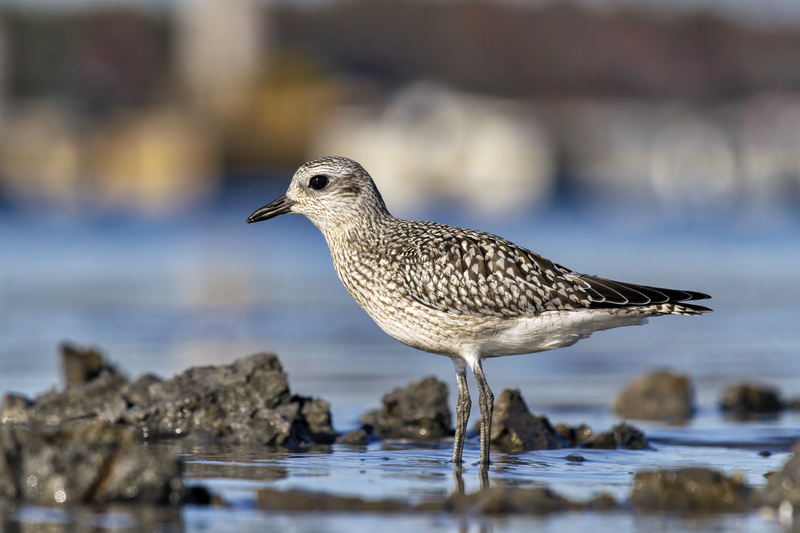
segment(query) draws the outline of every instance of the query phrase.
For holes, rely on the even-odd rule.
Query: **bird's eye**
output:
[[[316,190],[320,190],[326,187],[328,183],[328,178],[323,175],[317,175],[312,177],[309,181],[309,185],[312,189]]]

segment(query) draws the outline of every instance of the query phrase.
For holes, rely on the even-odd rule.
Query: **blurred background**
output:
[[[532,405],[600,404],[630,376],[647,367],[668,366],[692,373],[699,381],[701,403],[713,397],[713,388],[733,376],[752,375],[800,390],[792,369],[800,341],[797,330],[800,273],[800,4],[790,0],[647,0],[426,1],[204,0],[7,0],[0,2],[0,389],[34,393],[57,381],[54,346],[63,339],[98,344],[132,374],[148,370],[167,375],[194,364],[221,364],[255,350],[277,350],[300,392],[328,397],[345,429],[384,392],[426,372],[451,380],[450,361],[410,350],[387,338],[353,303],[336,278],[322,237],[307,221],[291,216],[249,227],[243,222],[251,212],[283,193],[296,166],[313,157],[336,154],[355,158],[371,172],[395,216],[426,218],[493,231],[579,271],[653,285],[673,286],[712,293],[717,314],[630,333],[611,332],[546,363],[529,356],[524,380],[517,361],[499,362],[495,387],[520,386]],[[583,381],[589,385],[560,392],[559,385]]]

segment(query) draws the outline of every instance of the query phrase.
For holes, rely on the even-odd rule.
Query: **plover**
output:
[[[670,314],[697,315],[711,311],[705,307],[683,302],[709,298],[707,294],[631,284],[577,273],[500,237],[488,233],[431,222],[405,220],[392,217],[369,173],[358,163],[345,157],[323,157],[304,164],[296,171],[286,194],[254,212],[247,220],[249,224],[292,212],[304,215],[321,230],[329,246],[336,273],[354,299],[388,335],[413,348],[450,357],[456,370],[458,397],[453,462],[460,465],[471,404],[465,370],[470,367],[478,385],[481,420],[480,439],[480,465],[485,468],[489,463],[493,394],[483,373],[482,362],[487,358],[540,352],[569,346],[599,330],[645,323],[648,317]]]

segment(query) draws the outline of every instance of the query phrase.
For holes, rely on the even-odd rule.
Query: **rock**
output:
[[[320,398],[309,398],[297,396],[292,396],[292,402],[297,402],[301,404],[300,412],[302,419],[300,426],[305,434],[306,440],[316,443],[325,444],[333,444],[338,436],[338,434],[332,427],[332,419],[330,411],[330,403]]]
[[[321,493],[317,493],[298,490],[292,490],[284,491],[268,489],[262,489],[257,492],[256,504],[258,508],[276,511],[291,511],[295,512],[314,511],[375,512],[397,512],[408,508],[407,504],[398,500],[366,500],[355,497],[345,497]]]
[[[741,513],[748,509],[752,491],[745,485],[740,475],[728,477],[719,472],[707,468],[691,467],[673,470],[640,471],[635,474],[630,502],[633,507],[644,512],[675,512],[683,514],[702,512],[730,512]]]
[[[688,376],[665,371],[656,371],[635,378],[628,383],[623,391],[615,401],[615,410],[620,417],[630,419],[662,421],[675,424],[682,424],[691,418],[695,409],[694,402],[694,395],[692,383]]]
[[[39,505],[69,504],[74,503],[91,504],[121,502],[133,502],[151,504],[177,504],[183,501],[185,490],[181,475],[181,462],[175,454],[152,450],[142,446],[142,433],[134,428],[99,420],[91,421],[71,421],[58,428],[36,425],[23,426],[6,424],[0,425],[0,494],[9,498],[21,498]]]
[[[530,413],[518,389],[508,389],[503,391],[495,402],[492,420],[491,443],[494,449],[506,452],[515,452],[528,450],[559,449],[564,447],[560,436],[553,428],[545,416],[537,417]]]
[[[152,386],[162,383],[164,380],[152,373],[148,373],[141,376],[136,380],[125,385],[122,389],[122,394],[130,404],[137,405],[146,405],[152,403],[154,400],[151,390]]]
[[[594,497],[585,504],[585,509],[589,511],[600,512],[615,510],[619,509],[619,505],[615,498],[611,495],[603,493],[605,494],[600,494]]]
[[[612,427],[612,432],[620,445],[625,448],[634,450],[649,449],[649,444],[641,430],[627,423],[622,423]]]
[[[784,465],[780,471],[771,473],[767,478],[767,484],[760,492],[759,498],[763,504],[778,507],[785,500],[789,501],[792,505],[796,507],[800,506],[800,440],[795,445],[792,455]]]
[[[595,434],[588,440],[581,445],[581,447],[591,449],[616,449],[620,447],[637,450],[645,449],[649,448],[649,444],[644,435],[639,429],[631,425],[625,423],[621,423],[616,426],[609,432]]]
[[[367,444],[368,440],[368,436],[366,431],[362,429],[357,429],[344,434],[336,438],[335,444],[342,444],[358,446],[363,446]]]
[[[452,512],[463,513],[473,510],[488,515],[517,514],[529,514],[540,515],[560,511],[576,509],[582,507],[554,493],[550,489],[542,487],[524,488],[492,487],[487,489],[465,495],[456,493],[450,496],[445,503],[445,509]]]
[[[591,428],[584,424],[576,427],[570,427],[563,423],[559,423],[554,428],[561,437],[566,442],[568,446],[573,447],[578,446],[589,440],[593,435]]]
[[[619,445],[617,438],[613,432],[596,433],[587,441],[580,446],[587,449],[617,449]]]
[[[23,423],[28,421],[29,417],[29,411],[33,404],[31,400],[24,396],[12,393],[6,393],[0,406],[0,423]]]
[[[126,423],[141,429],[146,437],[157,438],[183,436],[194,433],[207,442],[220,441],[271,445],[332,444],[338,435],[332,427],[329,403],[321,399],[291,396],[286,376],[275,354],[256,354],[239,360],[230,365],[193,368],[167,381],[148,373],[132,383],[104,362],[98,374],[87,381],[74,383],[62,391],[52,390],[31,400],[19,395],[6,395],[0,408],[0,419],[7,422],[44,424],[59,427],[74,420],[101,420]],[[73,360],[84,359],[96,366],[98,355],[96,351],[80,352],[66,345],[63,350]]]
[[[800,397],[794,396],[784,403],[784,408],[795,411],[800,411]]]
[[[165,437],[200,432],[225,442],[256,443],[267,445],[281,445],[311,443],[331,444],[338,434],[332,428],[328,401],[290,395],[287,378],[276,355],[261,353],[237,360],[231,365],[193,368],[167,381],[150,378],[143,382],[138,381],[127,389],[130,399],[138,398],[147,401],[129,408],[125,415],[126,421],[141,428],[148,437]]]
[[[93,418],[114,422],[120,420],[128,407],[128,403],[120,388],[126,384],[126,379],[121,374],[102,370],[99,375],[90,381],[71,385],[61,392],[53,390],[36,397],[31,407],[28,411],[28,421],[50,425],[59,425],[74,419]]]
[[[86,348],[82,348],[67,342],[63,342],[59,348],[64,382],[67,386],[84,383],[88,382],[96,378],[103,372],[114,374],[120,374],[122,381],[128,381],[113,366],[106,363],[102,354],[99,348],[90,346]]]
[[[768,386],[742,382],[731,385],[723,391],[720,401],[720,407],[727,415],[737,419],[746,419],[760,415],[778,413],[783,407],[778,390]]]
[[[419,381],[414,381],[404,388],[397,388],[382,398],[383,406],[377,417],[372,418],[373,431],[385,438],[404,438],[420,441],[428,441],[442,438],[451,434],[451,415],[448,403],[448,392],[447,385],[432,376]]]

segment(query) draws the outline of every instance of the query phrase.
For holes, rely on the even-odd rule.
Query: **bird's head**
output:
[[[287,192],[282,196],[265,206],[257,210],[247,219],[248,223],[263,221],[286,213],[297,213],[305,216],[324,232],[350,225],[358,221],[388,215],[385,205],[371,177],[361,165],[349,158],[329,156],[313,160],[302,165],[295,173]]]

